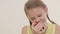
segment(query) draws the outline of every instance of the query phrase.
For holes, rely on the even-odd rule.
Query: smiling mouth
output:
[[[41,21],[37,22],[34,26],[35,26]]]
[[[40,22],[38,22],[33,26],[35,26]]]

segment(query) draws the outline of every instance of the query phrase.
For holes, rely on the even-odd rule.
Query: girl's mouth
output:
[[[35,26],[40,22],[38,22],[33,26]]]

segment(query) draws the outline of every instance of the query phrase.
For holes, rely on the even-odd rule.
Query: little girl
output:
[[[28,0],[27,3],[26,3],[24,8],[26,15],[27,16],[30,23],[30,25],[26,26],[24,26],[22,30],[22,34],[60,34],[60,26],[55,23],[49,19],[48,14],[48,7],[40,0]],[[47,18],[51,23],[51,24],[47,22]]]

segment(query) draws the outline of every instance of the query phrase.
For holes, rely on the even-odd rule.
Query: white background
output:
[[[0,34],[21,34],[22,27],[29,24],[28,20],[24,12],[24,5],[27,0],[0,0]],[[60,25],[60,0],[43,0],[44,2],[45,4],[46,2],[46,6],[47,4],[49,11],[48,9],[49,13],[48,11],[50,19],[54,21],[55,22]]]

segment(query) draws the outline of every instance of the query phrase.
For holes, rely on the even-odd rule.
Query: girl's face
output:
[[[42,23],[46,23],[47,9],[46,8],[38,7],[34,7],[36,8],[32,8],[28,10],[28,18],[31,22],[32,24],[35,23],[33,24]]]

